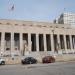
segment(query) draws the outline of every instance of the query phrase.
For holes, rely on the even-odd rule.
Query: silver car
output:
[[[0,59],[0,65],[5,65],[5,59],[1,58]]]

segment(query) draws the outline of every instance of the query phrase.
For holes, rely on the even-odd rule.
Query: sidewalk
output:
[[[64,54],[62,55],[57,55],[55,56],[56,62],[62,62],[75,61],[75,54]],[[16,64],[21,64],[21,59],[23,58],[19,57],[13,57],[15,58],[9,57],[4,57],[6,61],[6,64],[12,65],[11,64],[13,65]],[[42,63],[42,58],[38,58],[37,56],[38,63]],[[40,61],[39,62],[39,60],[40,60]]]

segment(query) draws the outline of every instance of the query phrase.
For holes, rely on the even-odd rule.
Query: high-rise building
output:
[[[56,23],[63,24],[75,25],[75,13],[62,13],[57,20],[58,22]],[[55,23],[55,22],[54,21],[54,23]]]

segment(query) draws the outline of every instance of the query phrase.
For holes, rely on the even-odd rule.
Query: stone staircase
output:
[[[46,56],[50,55],[55,57],[56,61],[57,62],[70,61],[75,61],[75,54],[53,54],[50,52],[31,52],[29,55],[25,56],[21,57],[23,56],[19,56],[9,57],[4,57],[6,61],[6,64],[21,64],[21,59],[26,57],[30,57],[28,56],[36,58],[38,61],[38,63],[41,63],[42,62],[42,58],[45,56]]]
[[[63,54],[61,55],[56,55],[55,59],[57,60],[55,61],[75,61],[75,54]]]

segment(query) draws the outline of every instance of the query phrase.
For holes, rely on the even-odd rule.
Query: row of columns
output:
[[[3,32],[2,31],[1,40],[1,52],[4,52],[4,43],[5,39],[4,41],[5,37],[5,33]],[[11,36],[11,51],[15,50],[14,49],[14,33],[12,31]],[[54,42],[53,35],[55,34],[50,34],[51,40],[50,38],[51,42],[51,49],[53,53],[54,51]],[[39,50],[39,34],[36,34],[36,49],[38,53]],[[28,48],[31,52],[31,35],[32,34],[28,33]],[[20,33],[20,50],[23,50],[23,35],[22,37],[23,33]],[[43,34],[44,44],[44,51],[47,51],[46,38],[46,34]],[[66,53],[67,51],[66,40],[66,36],[64,34],[64,42]],[[70,39],[71,51],[73,49],[72,42],[72,38],[70,34]],[[57,36],[58,43],[60,44],[60,42],[59,33]]]
[[[55,34],[50,34],[51,40],[50,38],[51,42],[51,49],[53,53],[54,51],[54,42],[53,35]],[[38,53],[39,50],[39,34],[36,34],[36,49]],[[31,52],[31,34],[28,34],[28,48]],[[46,34],[43,34],[44,44],[44,51],[47,51],[46,38]],[[66,39],[66,35],[64,35],[64,39],[65,51],[67,52]],[[72,38],[70,34],[70,40],[71,50],[73,50],[72,42]],[[20,37],[20,42],[21,40],[20,45],[20,51],[22,47],[22,45],[23,41],[22,43],[22,37]],[[59,33],[57,36],[58,44],[60,44],[60,40]],[[19,35],[22,36],[22,35],[23,34]]]

